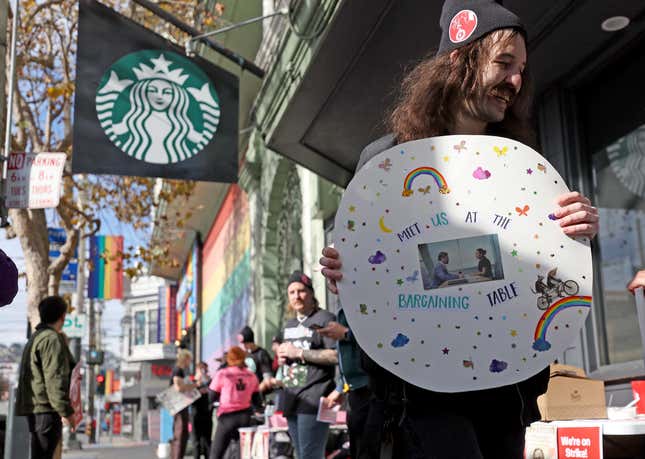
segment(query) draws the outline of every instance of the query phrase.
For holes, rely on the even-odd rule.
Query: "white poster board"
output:
[[[344,193],[336,218],[335,241],[343,266],[343,278],[339,285],[340,299],[358,343],[381,366],[414,385],[437,391],[456,392],[492,388],[522,381],[544,369],[574,341],[591,307],[592,277],[591,253],[588,238],[570,238],[564,234],[554,214],[557,196],[569,191],[562,178],[541,155],[521,143],[494,136],[442,136],[398,145],[372,158],[356,175]]]
[[[201,397],[199,390],[195,389],[185,392],[178,392],[172,385],[169,388],[157,394],[156,398],[170,413],[173,416],[188,406]]]
[[[66,334],[68,338],[83,338],[85,334],[86,326],[86,315],[73,313],[69,313],[65,315],[65,320],[63,325],[62,332]]]
[[[29,209],[52,208],[57,206],[60,200],[62,175],[66,159],[66,153],[35,153],[11,152],[8,159],[7,178],[5,182],[6,208],[18,208]]]

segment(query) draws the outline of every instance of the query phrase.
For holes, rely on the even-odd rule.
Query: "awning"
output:
[[[345,186],[351,177],[363,146],[384,133],[384,114],[393,101],[394,94],[405,68],[438,46],[440,34],[438,22],[443,1],[348,0],[342,2],[309,66],[305,71],[279,122],[268,140],[269,147],[338,185]],[[521,17],[529,31],[529,57],[538,95],[564,76],[573,84],[582,65],[591,64],[593,59],[626,51],[626,45],[645,29],[645,21],[636,21],[645,11],[645,4],[640,0],[578,2],[507,0],[502,3]],[[633,19],[632,25],[619,33],[606,33],[600,27],[603,20],[614,15],[623,15]],[[283,78],[282,72],[274,72],[269,78]]]

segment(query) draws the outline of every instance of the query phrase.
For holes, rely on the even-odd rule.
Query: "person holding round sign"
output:
[[[530,117],[531,96],[527,70],[526,31],[517,16],[492,0],[446,0],[440,19],[442,34],[438,53],[420,62],[403,80],[400,99],[388,119],[391,133],[367,146],[361,154],[356,174],[343,196],[336,218],[336,248],[326,247],[320,261],[331,292],[338,293],[357,341],[364,352],[364,363],[374,395],[366,428],[371,432],[372,458],[387,452],[393,457],[472,458],[522,458],[525,426],[539,418],[536,400],[547,389],[549,363],[574,339],[590,308],[592,271],[589,243],[598,231],[598,213],[585,196],[568,190],[562,179],[544,158],[527,146],[536,143]],[[543,278],[556,267],[559,281],[542,293],[532,290],[537,275]],[[434,277],[438,272],[451,274],[438,282]]]

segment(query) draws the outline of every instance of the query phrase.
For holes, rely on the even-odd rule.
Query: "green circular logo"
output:
[[[108,69],[101,80],[96,96],[96,109],[99,122],[108,137],[118,148],[133,158],[155,164],[164,164],[180,162],[197,155],[211,140],[217,129],[220,117],[219,98],[210,80],[203,71],[189,60],[173,52],[154,50],[145,50],[123,56]]]

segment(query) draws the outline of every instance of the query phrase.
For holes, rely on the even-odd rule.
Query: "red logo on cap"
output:
[[[451,20],[449,28],[449,37],[452,43],[460,43],[468,39],[473,33],[477,27],[478,19],[476,13],[471,10],[461,10]]]

